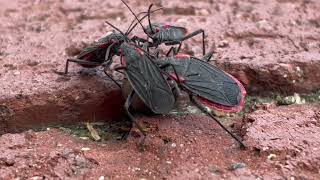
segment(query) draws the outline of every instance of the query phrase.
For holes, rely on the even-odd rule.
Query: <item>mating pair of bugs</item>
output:
[[[100,39],[96,42],[83,49],[77,57],[73,59],[68,59],[66,63],[65,73],[67,73],[69,62],[74,62],[89,68],[103,66],[105,74],[110,78],[121,88],[121,85],[106,72],[112,62],[113,55],[121,56],[121,66],[114,70],[123,72],[133,88],[127,98],[124,106],[129,118],[141,132],[144,136],[141,144],[143,144],[146,137],[146,133],[143,129],[136,121],[129,109],[131,105],[133,95],[137,94],[138,96],[151,111],[157,114],[166,114],[173,109],[176,100],[174,91],[184,90],[188,95],[191,101],[201,110],[209,115],[243,147],[245,147],[241,140],[216,119],[207,109],[205,105],[211,108],[226,112],[237,112],[242,109],[246,92],[243,86],[237,79],[213,65],[212,66],[209,62],[214,52],[205,53],[205,35],[202,29],[196,31],[188,34],[186,28],[176,26],[160,24],[152,24],[150,18],[151,14],[161,9],[161,8],[151,11],[152,3],[149,7],[147,12],[142,12],[136,15],[128,5],[128,4],[121,0],[135,17],[125,33],[110,23],[106,21],[106,23],[113,27],[116,31]],[[183,41],[199,34],[202,34],[202,39],[203,57],[201,59],[184,54],[179,53]],[[128,39],[128,36],[139,23],[149,39],[146,39],[136,36]],[[166,55],[159,55],[158,47],[161,43],[171,47]],[[148,16],[148,26],[144,27],[141,22]],[[150,48],[154,48],[155,53],[150,53]],[[144,15],[139,19],[140,15]],[[178,45],[177,49],[174,45]]]

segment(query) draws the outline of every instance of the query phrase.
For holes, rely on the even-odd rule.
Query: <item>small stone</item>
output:
[[[176,147],[176,143],[172,143],[171,145],[174,149]]]
[[[20,71],[16,71],[12,74],[16,75],[20,75],[22,73]]]
[[[80,139],[87,140],[90,138],[88,137],[79,137]]]
[[[106,178],[104,176],[100,176],[99,179],[100,180],[104,180]]]
[[[219,42],[218,45],[219,48],[223,48],[229,46],[229,42],[227,40],[223,40]]]
[[[242,163],[235,163],[231,165],[231,170],[234,170],[244,168],[246,167],[246,164]]]
[[[263,147],[262,150],[265,151],[269,149],[269,147]]]
[[[39,176],[35,176],[30,178],[32,180],[40,180],[44,178]]]
[[[89,151],[90,149],[91,148],[84,147],[80,149],[82,150],[80,151]]]
[[[170,161],[166,161],[167,164],[172,164],[172,162]]]
[[[269,154],[267,158],[270,160],[274,160],[276,157],[276,155],[274,154],[270,154],[270,156]]]

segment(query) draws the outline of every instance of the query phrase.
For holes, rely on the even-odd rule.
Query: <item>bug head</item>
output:
[[[161,31],[161,28],[164,26],[162,24],[158,24],[154,23],[152,24],[148,24],[150,25],[146,28],[146,32],[151,35],[152,35]]]
[[[125,42],[129,42],[130,40],[128,37],[128,36],[115,26],[109,22],[107,21],[105,21],[105,22],[117,31],[120,33],[117,33],[113,32],[114,34],[112,35],[116,38],[114,39],[122,40],[122,38]]]

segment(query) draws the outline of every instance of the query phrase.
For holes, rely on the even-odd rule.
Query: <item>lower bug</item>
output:
[[[156,62],[161,69],[163,69],[168,77],[176,82],[179,88],[189,94],[190,100],[200,109],[208,114],[225,130],[244,147],[244,145],[240,139],[220,123],[207,109],[204,105],[208,106],[214,109],[225,112],[239,112],[243,108],[246,92],[242,84],[237,79],[218,68],[208,63],[212,55],[212,51],[201,59],[200,59],[183,54],[178,54],[171,57],[160,58]]]

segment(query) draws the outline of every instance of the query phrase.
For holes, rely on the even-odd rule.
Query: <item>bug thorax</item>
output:
[[[149,25],[145,28],[147,33],[150,35],[156,34],[157,33],[165,29],[164,28],[165,26],[167,26],[161,23],[153,23],[155,24],[151,24],[151,29]]]
[[[114,42],[120,44],[124,42],[125,41],[125,37],[121,34],[116,32],[111,32],[113,33],[109,34],[106,36],[98,40],[98,42]]]
[[[120,48],[122,56],[126,57],[130,57],[130,59],[137,59],[141,57],[142,54],[143,56],[143,51],[132,44],[125,42],[121,44]]]

